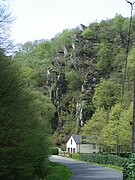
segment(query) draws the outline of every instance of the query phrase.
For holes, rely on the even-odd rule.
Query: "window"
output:
[[[68,153],[70,153],[70,148],[68,148]]]
[[[71,149],[71,154],[72,152],[72,147]]]
[[[71,145],[72,143],[72,138],[71,140]]]
[[[75,153],[75,148],[73,148],[73,153]]]

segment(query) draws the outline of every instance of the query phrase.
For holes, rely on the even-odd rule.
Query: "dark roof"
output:
[[[76,143],[77,144],[82,143],[82,140],[81,135],[72,134],[71,136],[72,136]]]

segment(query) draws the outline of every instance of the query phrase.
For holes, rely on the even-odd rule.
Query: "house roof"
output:
[[[81,135],[71,134],[73,135],[71,135],[76,143],[77,144],[82,143],[82,140]]]

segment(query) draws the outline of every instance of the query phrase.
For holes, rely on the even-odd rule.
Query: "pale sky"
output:
[[[105,20],[108,18],[114,18],[116,14],[120,14],[124,17],[130,17],[130,4],[127,3],[126,0],[13,0],[12,5],[13,16],[17,18],[16,19],[13,25],[12,39],[14,39],[16,43],[24,43],[28,41],[32,41],[40,39],[50,39],[54,37],[57,33],[61,33],[65,29],[71,29],[83,24],[87,26],[91,23],[96,21],[100,22],[103,18]],[[132,0],[130,0],[130,2],[135,2]]]

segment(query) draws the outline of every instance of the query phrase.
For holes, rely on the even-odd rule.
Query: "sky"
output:
[[[96,21],[100,22],[101,20],[105,20],[110,18],[114,18],[116,14],[120,14],[124,17],[130,17],[131,6],[124,0],[12,0],[11,8],[13,17],[17,18],[12,26],[12,34],[11,38],[17,43],[24,43],[28,41],[32,41],[42,39],[49,39],[54,38],[56,34],[60,33],[65,29],[70,29],[75,28],[81,24],[87,26],[91,23]],[[132,0],[130,0],[130,2],[135,2]]]

